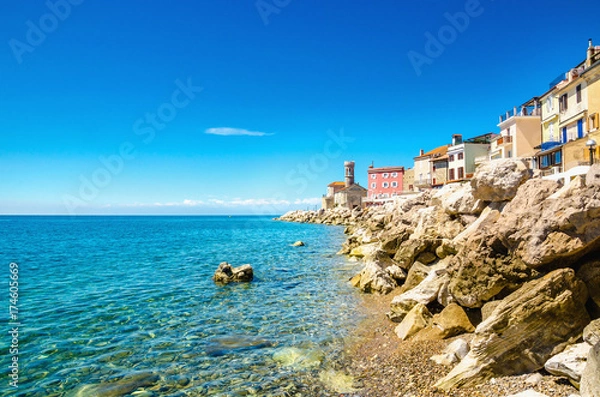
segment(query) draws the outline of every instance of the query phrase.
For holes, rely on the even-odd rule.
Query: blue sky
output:
[[[376,166],[411,165],[420,148],[427,150],[448,142],[451,134],[460,133],[467,137],[496,130],[499,114],[547,90],[549,82],[584,58],[588,37],[600,44],[597,2],[576,0],[571,2],[494,0],[348,1],[285,0],[183,1],[126,1],[113,4],[91,0],[56,0],[32,2],[5,1],[0,18],[0,66],[0,214],[276,214],[292,208],[314,208],[330,181],[343,179],[343,160],[356,160],[357,180],[365,186],[367,166],[374,160]],[[432,44],[430,36],[442,41]]]

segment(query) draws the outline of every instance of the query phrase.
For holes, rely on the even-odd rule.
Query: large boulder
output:
[[[583,264],[578,270],[577,275],[586,284],[590,298],[591,313],[596,316],[600,316],[600,260],[592,260]]]
[[[431,199],[431,205],[440,205],[446,213],[450,215],[469,214],[479,215],[484,207],[484,201],[475,199],[472,194],[473,190],[471,184],[467,183],[462,184],[449,184],[445,185],[434,194]]]
[[[502,292],[511,292],[538,275],[539,273],[525,265],[521,260],[510,257],[498,239],[491,236],[480,241],[472,241],[473,245],[465,245],[453,259],[448,269],[450,275],[449,290],[452,295],[461,306],[472,308],[478,308]]]
[[[575,272],[571,269],[558,269],[541,278],[527,283],[503,300],[488,319],[477,326],[471,345],[471,351],[448,375],[437,382],[436,387],[446,390],[456,387],[476,384],[492,377],[532,372],[541,369],[549,358],[580,337],[582,330],[591,321],[584,305],[587,299],[587,292],[584,283],[575,277]]]
[[[375,252],[370,254],[365,260],[365,265],[359,274],[351,279],[351,284],[366,293],[384,294],[388,294],[397,287],[397,283],[392,275],[398,266],[385,253],[379,252]],[[390,267],[394,267],[389,271],[385,270]],[[402,271],[399,268],[397,270]]]
[[[226,262],[222,262],[217,269],[214,274],[213,279],[215,283],[222,284],[227,284],[233,282],[249,282],[253,280],[253,269],[251,265],[247,264],[234,268],[230,264]]]
[[[600,342],[600,318],[592,321],[584,328],[583,333],[583,337],[584,341],[593,346]]]
[[[468,353],[470,349],[469,344],[463,339],[456,339],[448,345],[442,354],[432,356],[430,359],[440,365],[450,366],[458,362],[464,358]]]
[[[592,165],[586,175],[585,182],[587,186],[592,186],[599,187],[600,189],[600,163],[596,162],[596,163]]]
[[[416,287],[393,298],[390,305],[391,312],[387,314],[391,320],[399,323],[413,307],[420,303],[426,305],[435,301],[441,288],[448,279],[448,275],[444,265],[437,265],[432,267],[428,275]]]
[[[462,334],[472,332],[476,329],[471,322],[463,308],[455,303],[451,303],[439,313],[434,315],[428,326],[421,331],[415,336],[415,340],[439,340],[448,338]]]
[[[600,250],[600,188],[585,186],[579,178],[562,188],[557,182],[542,180],[530,180],[519,189],[517,195],[504,209],[498,221],[496,230],[491,230],[491,234],[498,236],[507,250],[520,259],[528,266],[536,269],[560,260],[563,266],[570,265],[588,253]]]
[[[566,376],[577,388],[579,385],[580,379],[585,366],[589,351],[592,347],[588,343],[584,342],[568,346],[565,350],[558,354],[553,356],[545,363],[544,368],[550,373],[559,376]]]
[[[586,365],[583,371],[580,384],[581,397],[600,397],[600,343],[597,343],[589,352]]]
[[[525,162],[520,160],[504,159],[487,162],[481,165],[476,170],[471,181],[471,185],[473,189],[472,194],[475,199],[479,199],[485,201],[508,201],[515,197],[518,188],[527,180],[531,177],[532,173]]]
[[[415,334],[428,325],[432,317],[432,315],[424,304],[418,303],[412,308],[404,318],[401,323],[396,326],[395,331],[396,335],[402,340],[405,340]]]

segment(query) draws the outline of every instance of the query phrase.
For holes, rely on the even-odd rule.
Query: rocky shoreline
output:
[[[600,165],[594,165],[585,178],[576,178],[568,184],[537,178],[519,161],[503,160],[481,165],[469,183],[447,185],[440,189],[363,210],[297,211],[288,213],[278,219],[285,221],[345,225],[348,238],[339,253],[362,259],[363,268],[350,282],[383,303],[377,326],[367,327],[376,331],[360,345],[348,369],[362,379],[360,396],[392,395],[403,396],[508,396],[527,389],[536,390],[519,396],[567,396],[571,394],[586,397],[600,397],[600,177]]]

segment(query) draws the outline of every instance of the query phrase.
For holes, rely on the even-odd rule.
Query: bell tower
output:
[[[355,162],[353,161],[346,161],[344,162],[345,172],[345,187],[350,187],[348,186],[354,185],[354,172]]]

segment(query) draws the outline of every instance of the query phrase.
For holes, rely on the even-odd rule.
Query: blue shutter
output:
[[[566,143],[567,141],[567,128],[565,127],[563,127],[562,132],[562,142],[560,143]]]
[[[583,119],[579,119],[577,123],[578,138],[582,138],[584,137],[583,130]]]

